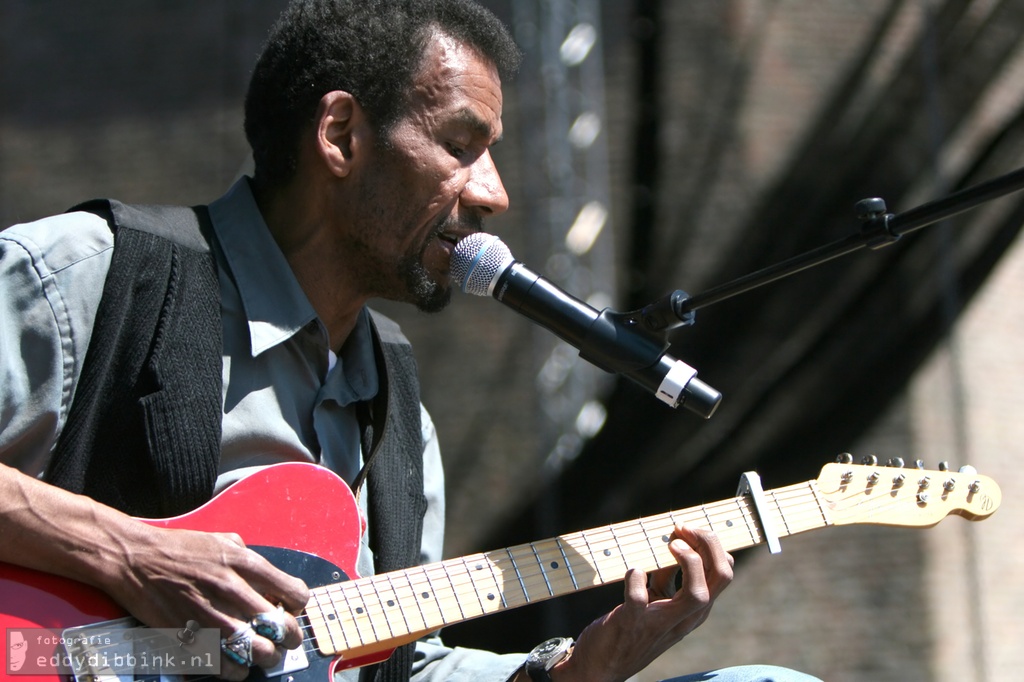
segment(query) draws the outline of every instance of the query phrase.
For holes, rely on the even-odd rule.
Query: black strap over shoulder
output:
[[[45,476],[49,482],[137,516],[161,517],[179,514],[199,506],[212,496],[220,454],[222,337],[217,273],[207,237],[211,232],[206,208],[128,206],[115,201],[98,200],[73,208],[93,212],[106,219],[114,232],[115,246],[93,332],[69,414]]]
[[[357,491],[359,483],[366,476],[369,495],[371,545],[375,551],[377,572],[400,570],[419,564],[426,502],[423,489],[423,453],[418,372],[410,345],[397,324],[381,314],[371,311],[378,356],[378,375],[387,379],[380,382],[381,387],[372,407],[372,415],[367,415],[366,405],[361,411],[364,449],[368,459],[354,486]],[[404,682],[410,678],[415,646],[410,644],[398,648],[386,662],[367,670],[363,678],[381,682]]]

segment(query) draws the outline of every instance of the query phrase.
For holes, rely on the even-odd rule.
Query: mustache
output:
[[[444,233],[458,230],[479,232],[483,231],[484,221],[483,217],[478,214],[472,213],[457,216],[450,214],[439,220],[431,234],[435,238],[440,238]]]

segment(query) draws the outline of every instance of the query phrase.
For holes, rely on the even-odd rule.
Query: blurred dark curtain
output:
[[[816,477],[821,465],[843,451],[887,408],[928,353],[944,338],[959,312],[1019,232],[1024,214],[1021,196],[1012,195],[989,206],[909,235],[893,246],[852,255],[697,312],[697,325],[675,333],[671,352],[699,370],[699,376],[725,394],[720,410],[706,424],[687,412],[670,410],[626,381],[619,381],[609,395],[607,425],[552,485],[531,489],[520,513],[488,538],[486,547],[498,547],[733,496],[740,471],[759,469],[768,488]],[[966,2],[939,2],[884,85],[868,80],[880,57],[879,45],[904,3],[890,2],[772,187],[762,193],[726,246],[707,245],[708,271],[704,287],[720,284],[849,235],[859,229],[852,204],[864,197],[883,197],[894,214],[1016,169],[1024,152],[1024,111],[975,139],[964,164],[942,165],[950,131],[957,129],[991,87],[1018,43],[1024,5],[1002,1],[985,21],[968,29]],[[681,284],[649,273],[676,273],[657,254],[675,259],[688,244],[697,218],[717,210],[705,189],[727,171],[708,164],[691,170],[707,178],[693,191],[679,192],[685,184],[663,172],[665,151],[660,137],[673,109],[664,101],[674,67],[663,60],[667,2],[637,0],[633,20],[636,59],[631,212],[628,230],[629,306],[641,307]],[[449,640],[508,648],[527,648],[544,635],[578,632],[596,614],[619,602],[619,585],[453,628]],[[730,135],[735,124],[726,108],[707,135]],[[655,210],[653,198],[668,196],[674,230],[653,229],[671,219]],[[733,96],[744,88],[743,55],[732,71]],[[541,519],[558,518],[554,533]]]

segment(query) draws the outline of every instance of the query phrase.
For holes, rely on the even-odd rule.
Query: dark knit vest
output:
[[[113,254],[91,340],[70,410],[44,478],[50,483],[93,498],[132,515],[151,518],[173,516],[193,509],[211,498],[221,457],[222,333],[219,288],[215,260],[209,246],[211,231],[206,207],[131,206],[99,199],[70,209],[94,212],[107,220],[114,234]],[[417,369],[409,343],[395,323],[376,313],[372,315],[380,388],[377,398],[359,409],[367,463],[356,484],[368,475],[371,537],[378,572],[402,569],[418,563],[426,502],[423,491],[422,446]],[[378,667],[372,679],[390,682],[409,680],[414,645],[406,645]]]

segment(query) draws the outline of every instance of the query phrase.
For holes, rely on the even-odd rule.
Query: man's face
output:
[[[482,229],[482,218],[505,211],[509,202],[488,148],[501,138],[502,93],[500,79],[494,67],[473,50],[441,34],[428,46],[418,75],[414,79],[406,114],[392,127],[386,139],[378,141],[359,178],[362,206],[355,206],[357,232],[353,237],[364,281],[370,286],[370,295],[411,302],[426,311],[441,310],[450,298],[449,262],[455,243],[465,235]]]

